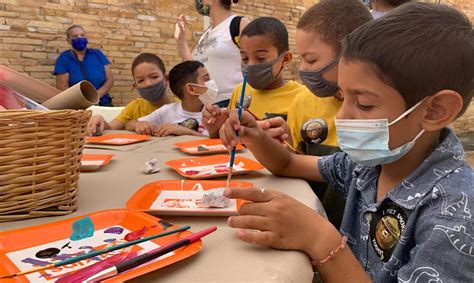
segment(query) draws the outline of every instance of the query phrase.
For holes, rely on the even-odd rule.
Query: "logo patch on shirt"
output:
[[[372,218],[370,222],[370,241],[375,251],[382,261],[387,262],[390,258],[394,249],[398,243],[405,228],[407,217],[401,208],[396,206],[391,201],[383,203],[378,211],[372,214]]]
[[[198,131],[199,127],[199,123],[196,119],[190,118],[189,118],[179,123],[178,124],[178,125],[183,126],[192,130],[197,131]]]
[[[305,142],[312,144],[317,144],[321,143],[326,140],[328,133],[328,126],[325,120],[324,120],[320,118],[314,118],[305,122],[302,127],[300,131],[301,131],[301,135]]]

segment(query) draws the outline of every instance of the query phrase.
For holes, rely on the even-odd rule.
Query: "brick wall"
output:
[[[176,18],[181,13],[186,14],[191,25],[188,37],[190,45],[194,46],[203,30],[203,17],[199,16],[194,7],[194,0],[143,0],[139,1],[123,0],[51,0],[47,1],[25,0],[0,0],[0,64],[7,66],[53,85],[55,84],[55,77],[51,74],[56,59],[60,52],[69,48],[65,38],[64,30],[72,24],[80,24],[86,29],[91,47],[100,48],[112,63],[111,67],[115,78],[115,85],[111,91],[115,104],[120,105],[125,104],[137,95],[131,90],[132,80],[130,67],[133,59],[141,52],[156,53],[164,60],[168,70],[181,60],[177,52],[176,44],[173,37]],[[257,1],[244,0],[235,7],[235,12],[246,16],[251,19],[262,15],[273,16],[285,22],[290,31],[292,48],[294,44],[294,30],[298,20],[312,1],[296,0],[261,0]],[[286,75],[296,75],[297,65],[295,60]]]
[[[136,93],[130,89],[133,82],[130,69],[133,58],[141,52],[151,52],[160,55],[164,60],[168,69],[180,61],[173,36],[175,19],[181,12],[187,15],[192,28],[187,37],[193,47],[203,29],[203,18],[198,15],[194,8],[194,1],[189,0],[31,0],[0,0],[0,64],[7,66],[53,85],[56,83],[52,72],[55,60],[61,51],[69,48],[63,31],[72,24],[82,24],[87,31],[91,47],[100,48],[112,62],[112,71],[116,80],[115,85],[111,91],[115,104],[122,105],[136,97]],[[258,16],[274,16],[285,22],[290,33],[291,48],[294,52],[294,30],[298,20],[306,8],[318,1],[312,0],[243,0],[234,8],[235,12],[252,19]],[[474,130],[474,108],[472,104],[467,113],[454,124],[458,131]],[[473,19],[473,4],[471,0],[442,0],[442,2],[450,2],[462,9]],[[298,56],[286,73],[286,77],[296,77]]]

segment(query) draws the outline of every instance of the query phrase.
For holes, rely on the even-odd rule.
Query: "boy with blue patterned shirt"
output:
[[[465,161],[462,146],[454,133],[446,127],[466,110],[470,103],[474,89],[474,36],[470,20],[452,7],[437,4],[411,3],[399,7],[387,16],[362,26],[347,37],[339,65],[338,82],[345,101],[336,117],[336,128],[342,153],[321,157],[295,155],[281,148],[281,145],[263,132],[250,114],[244,113],[240,121],[234,111],[221,130],[220,136],[224,144],[231,148],[237,141],[236,131],[258,160],[275,174],[326,182],[345,196],[347,200],[341,230],[337,231],[325,218],[283,193],[253,189],[228,189],[225,194],[228,198],[238,198],[252,201],[241,206],[239,216],[228,218],[229,226],[242,229],[237,232],[237,237],[247,242],[283,249],[300,250],[308,254],[324,282],[355,282],[372,280],[376,282],[422,282],[435,281],[470,282],[474,276],[474,223],[473,219],[474,173]]]

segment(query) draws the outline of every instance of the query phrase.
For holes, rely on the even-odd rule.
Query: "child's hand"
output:
[[[229,117],[221,128],[219,134],[222,142],[229,150],[233,148],[238,143],[238,139],[239,138],[242,143],[248,145],[254,143],[258,140],[260,134],[263,134],[263,132],[258,125],[256,119],[249,113],[245,111],[242,112],[241,120],[239,121],[237,109],[235,109],[229,112]],[[238,137],[237,139],[237,133],[238,131]]]
[[[180,14],[178,18],[178,20],[175,27],[175,31],[174,38],[179,41],[185,41],[186,39],[186,26],[187,22],[185,16],[186,15]]]
[[[259,121],[257,122],[260,128],[269,136],[282,142],[288,141],[288,140],[291,136],[291,132],[285,120],[281,117],[276,117],[265,120]]]
[[[91,136],[95,134],[97,130],[97,128],[99,128],[101,133],[104,131],[106,122],[102,115],[96,115],[92,117],[91,118],[88,123],[87,127],[86,132],[88,136]]]
[[[154,135],[155,132],[158,127],[158,126],[152,123],[148,122],[137,122],[135,126],[135,132],[139,134],[152,135]]]
[[[225,108],[220,108],[216,105],[207,105],[204,107],[202,121],[204,126],[211,136],[217,136],[221,127],[229,117],[229,111]]]
[[[173,135],[179,136],[182,135],[190,135],[194,134],[194,131],[186,127],[174,124],[163,124],[155,129],[154,135],[159,137],[163,137]]]
[[[328,222],[319,214],[310,208],[283,193],[279,192],[261,189],[236,188],[234,189],[227,189],[224,193],[225,196],[232,199],[241,199],[251,201],[241,206],[239,210],[239,216],[233,216],[228,218],[228,226],[239,229],[236,236],[243,241],[259,245],[267,246],[279,249],[292,250],[300,250],[309,253],[314,249],[315,243],[317,243],[322,231]]]

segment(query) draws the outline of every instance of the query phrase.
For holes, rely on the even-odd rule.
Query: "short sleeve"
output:
[[[352,181],[354,177],[353,178],[353,173],[355,168],[357,164],[349,158],[347,154],[343,152],[338,152],[328,156],[322,156],[318,161],[318,167],[322,176],[327,183],[338,192],[342,193],[344,197],[346,197]]]
[[[472,282],[474,275],[474,246],[473,248],[474,222],[470,219],[463,219],[452,217],[436,215],[420,215],[416,224],[416,244],[410,252],[409,259],[398,271],[398,282],[462,282]]]
[[[105,65],[109,65],[110,63],[110,62],[107,57],[103,54],[101,50],[97,49],[96,48],[95,52],[97,56],[97,57],[101,63],[105,66]]]
[[[115,119],[119,121],[124,124],[126,124],[132,120],[133,120],[135,115],[134,114],[136,110],[137,106],[137,102],[138,101],[134,100],[129,103],[126,106]]]
[[[242,88],[242,84],[238,84],[234,89],[231,95],[231,97],[228,106],[228,110],[231,110],[235,108],[235,104],[240,93]]]
[[[162,123],[162,121],[160,117],[162,110],[163,112],[165,108],[163,105],[161,108],[156,110],[150,114],[146,116],[139,118],[138,121],[143,122],[147,122],[159,125],[163,124]]]
[[[67,63],[67,59],[64,53],[62,53],[56,60],[54,69],[53,74],[56,75],[64,74],[69,72],[68,64]]]

